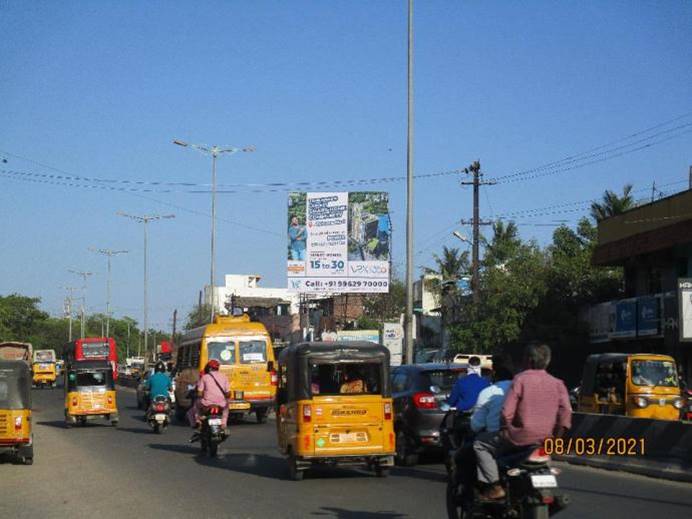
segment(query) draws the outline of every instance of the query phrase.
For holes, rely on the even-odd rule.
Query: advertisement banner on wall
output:
[[[292,192],[288,198],[288,223],[287,270],[289,290],[304,293],[387,293],[389,289],[389,271],[391,227],[388,209],[388,192]]]
[[[637,319],[637,336],[642,337],[653,337],[662,336],[661,315],[661,298],[657,296],[647,296],[638,298],[637,303],[638,318]]]
[[[378,330],[342,330],[336,332],[336,340],[345,342],[354,341],[367,341],[379,344],[380,340],[380,334]]]
[[[678,281],[679,318],[680,341],[688,342],[692,341],[692,278],[680,278]]]
[[[390,364],[393,366],[398,366],[402,364],[402,356],[404,332],[403,325],[397,321],[395,322],[386,322],[383,324],[382,341],[383,345],[390,351]]]
[[[616,338],[625,338],[636,337],[637,331],[636,325],[637,319],[637,301],[635,297],[630,299],[620,300],[615,303],[615,325],[614,330],[611,334],[611,337]]]

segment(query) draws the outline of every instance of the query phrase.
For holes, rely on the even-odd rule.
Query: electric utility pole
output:
[[[72,310],[74,298],[73,292],[78,289],[77,287],[65,286],[64,285],[63,289],[67,290],[69,295],[66,297],[65,304],[65,314],[67,315],[69,324],[68,325],[68,342],[72,342]]]
[[[486,181],[482,180],[481,166],[479,161],[474,161],[470,166],[464,169],[464,173],[473,175],[472,181],[462,181],[461,185],[473,185],[473,219],[470,221],[466,220],[462,220],[462,224],[466,225],[471,224],[473,236],[472,247],[472,275],[471,284],[473,301],[474,305],[478,305],[480,301],[480,294],[479,289],[480,279],[479,275],[480,265],[479,255],[480,237],[480,225],[491,225],[493,221],[481,221],[479,213],[479,194],[481,185],[492,185],[496,183],[495,181]]]
[[[210,273],[210,300],[211,306],[210,319],[210,323],[214,323],[215,307],[216,303],[214,286],[215,282],[215,275],[216,249],[215,245],[216,237],[216,163],[217,157],[223,154],[233,154],[239,152],[251,152],[255,151],[254,146],[240,148],[228,146],[219,146],[215,145],[211,146],[198,144],[192,144],[178,140],[174,140],[173,143],[183,147],[190,147],[204,154],[212,156],[211,222],[211,250]]]
[[[414,358],[413,327],[413,272],[414,268],[413,239],[413,190],[414,186],[413,177],[414,144],[413,133],[413,35],[413,0],[408,1],[408,33],[407,56],[407,170],[406,209],[407,213],[406,222],[406,306],[404,334],[405,340],[405,364],[413,364]]]
[[[130,251],[125,250],[97,249],[90,246],[89,251],[108,256],[107,257],[107,279],[106,302],[106,328],[105,337],[110,337],[110,327],[109,329],[111,313],[110,307],[111,295],[111,258],[119,254],[125,254]]]

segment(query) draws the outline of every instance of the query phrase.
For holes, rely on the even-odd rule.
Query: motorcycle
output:
[[[201,418],[201,429],[199,435],[199,439],[201,446],[201,454],[207,454],[211,457],[216,457],[219,444],[226,440],[227,434],[225,430],[222,426],[223,422],[222,417],[222,407],[212,405],[203,410]]]
[[[171,406],[169,398],[162,396],[157,396],[151,403],[147,415],[147,422],[156,434],[161,434],[169,424],[170,420],[170,416]]]
[[[449,423],[454,419],[455,411],[448,406],[440,427],[441,439],[444,445],[456,447],[456,451],[446,454],[446,463],[449,463],[446,497],[447,510],[449,519],[493,518],[546,519],[565,508],[569,501],[568,497],[559,491],[556,477],[561,471],[549,465],[550,458],[542,449],[535,446],[524,448],[497,459],[501,483],[506,495],[503,499],[490,501],[482,500],[477,485],[469,483],[475,481],[475,461],[472,467],[466,464],[470,456],[459,457],[460,449],[468,449],[465,454],[471,453],[470,444],[473,440],[468,432],[460,443],[453,438],[461,431],[458,423],[456,428]],[[462,421],[461,430],[465,428]]]

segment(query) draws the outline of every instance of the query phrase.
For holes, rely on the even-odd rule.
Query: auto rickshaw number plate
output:
[[[245,402],[241,402],[239,403],[230,403],[229,405],[229,409],[234,410],[245,410],[250,408],[250,404]]]
[[[363,432],[354,432],[350,433],[334,433],[330,435],[330,439],[331,443],[350,443],[367,442],[368,440],[367,433]]]

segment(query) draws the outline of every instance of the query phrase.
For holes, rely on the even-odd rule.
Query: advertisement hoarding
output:
[[[680,341],[684,341],[687,342],[692,341],[692,278],[680,278],[678,281],[679,318]]]
[[[288,224],[287,269],[289,290],[304,293],[387,293],[389,289],[389,270],[391,230],[388,208],[388,194],[383,192],[292,192],[288,198]]]
[[[661,315],[661,298],[657,296],[646,296],[638,298],[637,303],[638,310],[637,327],[637,336],[642,337],[651,337],[662,336]]]
[[[637,321],[637,302],[636,298],[631,298],[618,301],[615,304],[615,328],[611,335],[614,338],[625,338],[636,337],[637,331],[636,323]]]
[[[336,332],[336,340],[345,342],[352,341],[367,341],[379,344],[380,340],[380,335],[378,330],[342,330]]]

